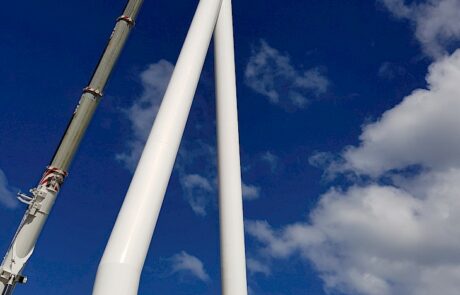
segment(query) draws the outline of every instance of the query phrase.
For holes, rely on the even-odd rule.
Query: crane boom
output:
[[[129,0],[122,15],[118,19],[107,46],[93,74],[88,86],[83,89],[83,93],[62,139],[51,161],[50,165],[46,167],[45,171],[37,186],[30,190],[31,196],[22,194],[18,195],[19,200],[29,205],[26,211],[0,267],[0,295],[11,295],[17,283],[25,283],[27,279],[22,273],[26,264],[33,252],[37,241],[62,185],[67,175],[69,167],[103,94],[104,87],[122,50],[141,7],[143,0]]]
[[[200,0],[159,109],[127,193],[99,265],[92,295],[137,295],[138,291],[141,273],[156,225],[173,168],[188,118],[206,56],[221,6],[222,0]]]

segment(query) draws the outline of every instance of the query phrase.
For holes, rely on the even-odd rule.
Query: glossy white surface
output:
[[[215,26],[221,5],[221,0],[201,0],[199,4],[157,116],[113,230],[98,269],[96,280],[93,291],[93,295],[130,295],[137,294],[140,276],[164,197],[194,96],[206,55]]]
[[[231,0],[223,0],[221,10],[214,34],[215,54],[215,61],[217,124],[219,191],[220,224],[222,295],[247,295],[244,230],[241,177],[240,160],[237,103],[234,49],[232,13]]]

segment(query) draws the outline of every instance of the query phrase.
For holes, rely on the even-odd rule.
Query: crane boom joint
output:
[[[121,15],[121,16],[117,18],[117,22],[120,21],[124,21],[131,27],[132,27],[136,24],[135,23],[134,19],[126,15]]]
[[[99,89],[88,86],[83,89],[83,93],[88,93],[92,94],[96,97],[99,98],[103,96],[103,92]]]

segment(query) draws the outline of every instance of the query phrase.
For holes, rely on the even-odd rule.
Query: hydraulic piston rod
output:
[[[66,177],[69,167],[103,94],[103,90],[131,30],[134,25],[136,17],[144,0],[129,0],[124,12],[118,19],[107,46],[97,66],[88,86],[84,88],[82,96],[63,137],[50,164],[46,169],[36,188],[30,189],[31,197],[21,194],[17,197],[23,202],[27,203],[28,207],[0,267],[0,295],[11,295],[17,283],[23,283],[27,280],[22,273],[27,262],[31,256],[44,225],[56,199],[58,193]]]

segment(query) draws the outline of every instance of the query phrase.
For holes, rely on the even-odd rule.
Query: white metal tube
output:
[[[140,276],[170,177],[191,106],[209,45],[221,5],[221,0],[201,0],[197,9],[157,116],[123,204],[112,232],[99,266],[93,291],[93,295],[132,295],[137,294]]]
[[[240,162],[237,103],[234,49],[232,11],[231,0],[223,0],[221,10],[214,34],[216,91],[218,159],[219,189],[221,258],[222,295],[247,295],[246,267],[244,233],[241,175]]]
[[[0,266],[0,295],[11,295],[17,283],[26,281],[23,271],[35,248],[36,244],[57,197],[60,188],[63,183],[69,167],[102,96],[102,92],[128,37],[143,2],[142,0],[129,0],[123,12],[122,16],[118,19],[106,48],[88,86],[82,95],[74,114],[50,164],[46,169],[44,174],[37,187],[31,190],[32,194],[32,199],[6,254]]]

